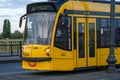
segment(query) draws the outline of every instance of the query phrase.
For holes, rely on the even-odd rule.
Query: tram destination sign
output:
[[[33,4],[29,4],[27,7],[27,13],[35,12],[46,11],[50,11],[55,12],[56,10],[54,4],[50,3],[35,3]]]

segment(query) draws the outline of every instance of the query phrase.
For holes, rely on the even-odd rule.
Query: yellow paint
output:
[[[50,62],[37,62],[35,67],[31,67],[28,63],[29,62],[23,61],[22,62],[22,67],[23,69],[34,70],[50,70]],[[31,64],[32,64],[32,63],[31,62]]]
[[[74,68],[73,63],[73,59],[67,59],[69,58],[61,59],[58,58],[54,59],[53,57],[51,68],[52,70],[63,71],[72,71]]]
[[[95,48],[94,48],[95,49],[95,53],[96,53],[96,48],[97,46],[96,45],[98,44],[96,42],[98,42],[96,41],[96,37],[97,35],[96,34],[97,32],[96,32],[96,18],[87,18],[87,26],[86,27],[87,27],[87,32],[88,34],[87,34],[87,38],[88,40],[87,41],[89,42],[90,41],[90,37],[89,36],[91,35],[89,34],[90,32],[89,32],[89,25],[91,23],[94,24],[94,32],[95,34],[94,34],[94,41],[95,41],[94,45],[95,45]],[[95,57],[89,57],[90,55],[89,54],[90,54],[90,49],[89,49],[90,48],[90,45],[87,45],[87,48],[88,50],[87,50],[88,51],[87,53],[88,53],[88,66],[96,66],[97,64],[96,60],[97,60],[97,54],[95,54]],[[90,43],[89,44],[90,44]]]
[[[25,57],[29,57],[36,58],[43,57],[41,58],[48,57],[50,56],[47,56],[46,50],[49,46],[38,45],[32,44],[30,45],[24,45],[23,48],[23,54],[22,52],[24,58]],[[27,55],[29,56],[26,56]]]
[[[87,33],[86,29],[87,31],[86,26],[86,18],[77,18],[77,64],[76,62],[77,66],[75,67],[86,67],[87,65],[86,56],[87,58],[87,50],[86,45],[87,43],[85,41],[84,47],[85,45],[85,48],[84,53],[85,51],[84,55],[85,53],[85,58],[79,58],[79,45],[78,40],[79,42],[79,38],[78,35],[79,37],[78,32],[79,34],[78,28],[79,26],[78,25],[79,23],[83,23],[84,24],[84,40],[86,41],[86,37],[88,36],[85,36],[87,34],[86,31]],[[76,58],[76,57],[75,56],[75,58]]]

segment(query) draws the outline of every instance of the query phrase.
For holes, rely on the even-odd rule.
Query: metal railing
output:
[[[7,39],[3,40],[0,40],[0,57],[4,57],[15,56],[20,56],[21,58],[22,48],[22,40],[20,39]]]

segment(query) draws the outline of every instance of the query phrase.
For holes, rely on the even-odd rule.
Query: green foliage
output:
[[[10,21],[7,19],[4,20],[3,29],[2,37],[3,39],[10,38],[11,38],[11,28]]]
[[[22,39],[23,37],[23,33],[21,33],[21,32],[17,30],[13,33],[11,33],[11,27],[10,22],[7,18],[6,20],[5,18],[3,26],[3,31],[0,35],[0,39],[4,39],[8,38],[13,39]]]
[[[23,35],[20,31],[16,30],[15,32],[11,34],[11,38],[14,39],[22,39]]]
[[[0,35],[0,39],[3,39],[3,31]]]
[[[0,39],[2,39],[2,34],[0,34]]]

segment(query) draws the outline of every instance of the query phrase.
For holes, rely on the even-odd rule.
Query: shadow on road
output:
[[[38,75],[47,76],[57,76],[68,75],[81,74],[86,74],[84,73],[88,74],[86,73],[99,72],[104,70],[98,69],[82,69],[84,70],[80,70],[68,71],[48,71],[38,72],[40,71],[33,73],[28,73],[29,75],[33,75],[40,76]]]

